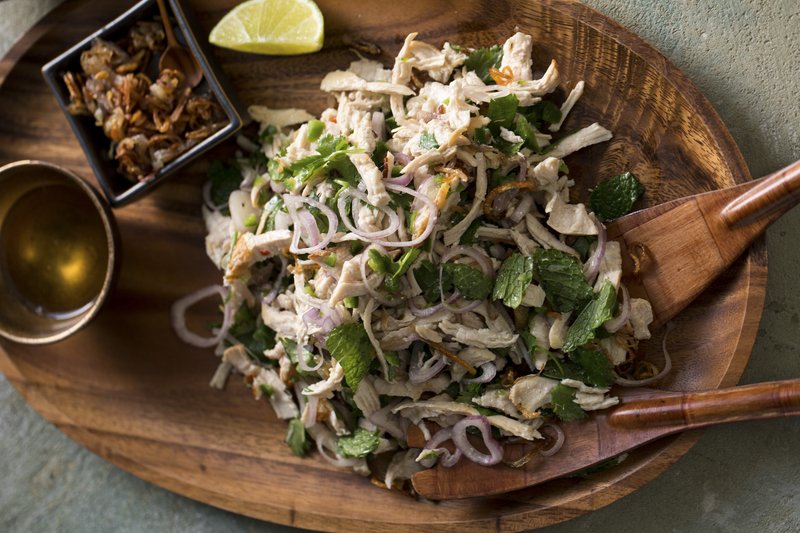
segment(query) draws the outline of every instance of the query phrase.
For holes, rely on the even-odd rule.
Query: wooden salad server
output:
[[[435,500],[485,496],[504,493],[538,484],[585,469],[664,436],[722,423],[800,415],[800,379],[795,379],[697,392],[671,392],[640,388],[614,390],[621,403],[613,409],[595,412],[586,420],[559,424],[566,436],[562,448],[552,457],[535,456],[523,467],[515,468],[502,464],[486,467],[464,460],[451,468],[437,466],[414,474],[412,480],[415,490],[424,497]],[[800,201],[800,165],[798,161],[780,171],[750,182],[669,202],[626,215],[608,225],[608,238],[621,242],[624,274],[632,293],[648,298],[653,308],[656,326],[664,324],[680,312],[738,257],[768,226]],[[521,443],[506,445],[504,461],[513,461],[528,453],[534,445]],[[634,276],[635,263],[630,254],[637,256],[639,272]]]

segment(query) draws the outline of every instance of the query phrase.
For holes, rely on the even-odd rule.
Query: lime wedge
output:
[[[322,47],[324,35],[324,23],[322,14],[316,4],[311,0],[248,0],[228,12],[212,30],[208,39],[214,45],[239,51],[275,55],[294,55],[315,52]]]

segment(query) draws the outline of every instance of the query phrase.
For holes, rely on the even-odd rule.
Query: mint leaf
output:
[[[303,422],[298,418],[294,418],[289,423],[285,441],[291,450],[293,454],[302,457],[310,450],[310,442],[307,438],[306,431]]]
[[[590,193],[590,209],[603,221],[611,220],[622,216],[632,211],[635,203],[645,190],[637,178],[630,171],[603,181]]]
[[[474,71],[483,82],[487,84],[495,84],[489,73],[489,68],[500,68],[503,52],[501,45],[494,45],[487,48],[479,48],[470,53],[463,65],[469,70]]]
[[[218,160],[211,163],[208,172],[208,176],[211,183],[210,192],[211,201],[214,205],[223,206],[220,211],[225,215],[229,215],[228,204],[228,200],[230,195],[233,191],[238,190],[243,178],[238,168],[233,165],[228,165]]]
[[[379,444],[378,432],[372,432],[360,427],[358,427],[352,435],[340,437],[337,442],[337,448],[340,455],[344,457],[357,458],[365,457],[369,454],[376,450]]]
[[[606,356],[600,351],[587,349],[579,347],[574,351],[568,354],[568,357],[578,365],[582,370],[582,376],[581,381],[591,386],[603,388],[608,387],[614,383],[615,377],[612,365]]]
[[[425,259],[419,263],[418,267],[414,271],[414,276],[417,283],[423,291],[423,295],[427,302],[433,304],[440,300],[440,291],[439,284],[440,274],[439,267],[434,265],[431,261]],[[442,290],[446,293],[452,291],[453,282],[452,278],[448,272],[442,269]]]
[[[371,361],[377,356],[362,323],[358,322],[340,325],[332,329],[328,335],[326,342],[326,347],[331,354],[340,364],[344,370],[346,385],[356,392],[361,379],[367,374]]]
[[[605,281],[593,300],[586,305],[569,329],[562,350],[566,352],[570,352],[583,345],[595,337],[595,330],[612,317],[616,304],[616,289],[611,282]]]
[[[519,101],[516,95],[510,94],[506,96],[493,99],[489,103],[486,115],[491,121],[489,127],[494,133],[498,132],[500,127],[511,129],[515,118]]]
[[[557,312],[566,312],[583,307],[592,297],[592,289],[586,280],[580,263],[576,258],[559,250],[553,249],[548,250],[536,249],[533,254],[534,276],[545,292],[547,299]]]
[[[580,406],[575,403],[576,389],[558,383],[551,391],[551,400],[552,408],[557,417],[565,422],[581,420],[587,417],[585,412]]]
[[[421,149],[428,150],[439,148],[439,145],[434,134],[432,133],[426,132],[420,135],[419,145]]]
[[[529,122],[538,128],[540,126],[544,123],[549,124],[558,123],[561,119],[562,113],[561,115],[560,107],[549,101],[543,100],[526,109],[525,116]]]
[[[480,270],[471,266],[457,263],[446,263],[442,269],[452,277],[454,287],[458,290],[462,297],[467,300],[483,300],[487,298],[492,291],[492,280]]]
[[[506,259],[502,264],[497,274],[492,295],[492,300],[497,300],[502,299],[504,304],[509,307],[514,308],[519,307],[526,290],[532,281],[534,266],[534,262],[533,258],[516,253]]]
[[[471,245],[477,243],[476,235],[477,231],[481,225],[484,221],[483,217],[478,217],[471,223],[462,235],[460,239],[459,243],[463,245]]]
[[[234,316],[234,322],[229,331],[229,335],[233,337],[244,346],[252,354],[262,361],[265,360],[263,353],[266,350],[272,348],[275,344],[275,332],[267,326],[263,324],[258,313],[252,310],[244,303],[237,311]]]

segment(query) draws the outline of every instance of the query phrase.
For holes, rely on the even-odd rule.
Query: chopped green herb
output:
[[[264,229],[267,231],[273,231],[275,228],[275,221],[277,214],[281,211],[284,206],[282,198],[278,195],[273,195],[263,208],[267,213],[267,217]]]
[[[301,457],[305,455],[310,449],[311,444],[306,435],[306,431],[303,423],[298,417],[289,422],[288,428],[285,440],[293,454]]]
[[[247,227],[252,228],[256,227],[259,221],[259,219],[257,215],[253,213],[250,213],[245,219],[243,224]]]
[[[545,292],[547,299],[557,312],[566,312],[581,308],[591,300],[593,292],[585,278],[581,265],[575,257],[555,249],[536,249],[533,254],[534,270],[534,276]]]
[[[595,350],[591,350],[580,347],[568,354],[568,357],[582,369],[582,376],[581,381],[591,386],[603,388],[608,387],[614,383],[615,379],[615,375],[613,371],[613,366],[605,355],[601,351]]]
[[[474,71],[483,82],[487,84],[493,84],[494,82],[489,73],[490,68],[499,68],[503,57],[503,48],[499,45],[494,45],[487,48],[479,48],[470,53],[463,65],[469,70]]]
[[[551,391],[551,402],[553,411],[560,420],[567,422],[580,420],[586,418],[586,413],[579,405],[575,403],[576,389],[558,383]]]
[[[591,192],[589,205],[592,211],[603,221],[611,220],[622,216],[632,211],[635,203],[645,190],[637,178],[630,171],[603,181]]]
[[[340,455],[344,457],[355,458],[360,458],[365,457],[376,450],[379,444],[378,432],[372,432],[358,426],[352,435],[340,437],[337,442],[337,448]]]
[[[397,292],[400,288],[400,279],[408,270],[420,254],[421,250],[418,248],[412,248],[403,253],[403,254],[397,262],[392,262],[390,267],[391,275],[386,277],[384,282],[387,289],[393,293]]]
[[[307,133],[307,138],[309,142],[313,142],[318,140],[321,136],[324,130],[324,123],[319,120],[315,119],[308,122]]]
[[[376,146],[371,157],[376,166],[380,169],[383,169],[385,162],[385,157],[388,152],[388,148],[385,142],[379,140],[376,142]]]
[[[523,146],[530,149],[535,152],[539,152],[540,148],[536,136],[537,131],[528,121],[523,115],[517,115],[515,118],[513,131],[523,139]]]
[[[336,267],[337,260],[337,256],[333,253],[329,253],[328,255],[324,257],[323,262],[328,266],[332,268]]]
[[[304,184],[319,173],[327,173],[335,170],[341,178],[352,185],[357,183],[358,172],[350,161],[348,155],[360,151],[351,147],[344,136],[335,138],[330,135],[326,135],[319,140],[317,147],[317,153],[303,158],[291,165],[288,170],[295,179]]]
[[[429,132],[426,132],[420,135],[419,145],[421,149],[428,150],[439,148],[439,145],[434,134]]]
[[[476,233],[479,228],[484,221],[483,217],[478,217],[470,224],[463,234],[459,242],[463,245],[471,245],[477,243]]]
[[[221,212],[226,215],[229,215],[228,204],[228,200],[230,195],[233,191],[238,190],[243,178],[238,168],[233,165],[228,165],[220,161],[214,161],[210,166],[208,172],[208,176],[211,182],[210,194],[211,200],[214,205],[221,206]]]
[[[275,344],[275,332],[262,322],[259,314],[252,310],[244,303],[237,311],[234,316],[234,322],[229,331],[230,336],[234,337],[241,344],[254,356],[264,361],[263,351],[272,348]]]
[[[560,107],[549,101],[543,100],[526,109],[525,115],[529,122],[537,127],[543,125],[544,123],[549,124],[558,123],[561,119],[562,113],[561,115]]]
[[[268,384],[264,383],[260,384],[260,389],[263,395],[269,398],[273,395],[274,391],[274,388]]]
[[[534,266],[534,260],[530,257],[518,253],[514,253],[503,262],[498,272],[495,282],[492,297],[493,300],[502,300],[505,305],[512,308],[516,308],[520,305],[526,290],[532,281]]]
[[[491,278],[487,276],[479,269],[468,265],[456,263],[447,263],[443,265],[443,274],[447,271],[448,277],[452,278],[452,282],[454,286],[459,292],[462,297],[467,300],[484,300],[491,294],[493,284]]]
[[[377,250],[373,248],[368,251],[368,259],[367,263],[374,272],[381,274],[385,274],[391,272],[392,262],[391,258],[382,254]]]
[[[569,329],[562,350],[566,352],[570,352],[583,345],[595,337],[595,330],[605,322],[613,317],[613,313],[616,306],[616,289],[610,281],[605,281],[600,290],[590,302],[585,306]]]
[[[419,263],[413,272],[415,279],[423,292],[423,295],[427,302],[433,304],[440,300],[440,293],[439,284],[440,272],[438,267],[434,265],[430,260],[425,259]],[[444,291],[447,291],[449,287],[452,287],[452,280],[446,271],[443,271],[441,284]]]
[[[361,322],[344,324],[333,328],[328,335],[326,342],[326,347],[331,354],[341,365],[344,371],[347,386],[356,391],[361,380],[368,371],[370,364],[377,355]]]
[[[514,122],[519,100],[513,93],[506,96],[493,99],[489,103],[486,116],[491,119],[490,128],[494,133],[498,132],[500,127],[511,129]]]
[[[592,236],[582,236],[577,237],[573,243],[572,248],[579,253],[580,257],[584,262],[588,257],[591,244],[595,242],[596,238]]]
[[[274,136],[278,131],[277,127],[271,124],[266,126],[260,133],[259,137],[263,144],[271,144],[273,140]]]
[[[473,139],[476,144],[488,145],[491,144],[492,139],[492,135],[490,131],[487,127],[482,126],[475,129],[473,136]]]
[[[357,296],[351,296],[343,298],[343,303],[346,308],[351,309],[357,308],[359,304],[359,300]]]

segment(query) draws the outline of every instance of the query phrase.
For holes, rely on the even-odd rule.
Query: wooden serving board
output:
[[[315,455],[304,459],[292,456],[283,442],[286,427],[234,377],[224,392],[207,387],[217,361],[209,351],[185,347],[170,330],[169,309],[173,300],[220,279],[205,256],[200,208],[205,167],[200,163],[137,203],[116,211],[122,239],[122,267],[116,288],[97,320],[76,336],[50,347],[27,347],[0,342],[0,369],[39,413],[76,441],[125,470],[168,489],[221,508],[275,522],[318,530],[361,531],[468,531],[516,531],[566,520],[609,504],[650,481],[685,453],[698,438],[697,433],[661,441],[637,450],[617,468],[583,479],[562,479],[534,489],[488,499],[431,504],[372,486],[369,481],[331,466]],[[321,53],[302,57],[272,58],[217,50],[217,56],[244,102],[303,107],[319,113],[328,100],[317,88],[325,71],[344,67],[355,57],[342,42],[345,35],[380,44],[388,65],[407,32],[418,31],[421,39],[440,45],[444,40],[471,46],[501,43],[518,28],[535,37],[535,68],[544,68],[551,58],[557,58],[566,91],[583,78],[588,89],[564,127],[571,130],[596,120],[614,132],[614,139],[566,159],[581,196],[600,179],[631,169],[646,185],[645,203],[651,205],[751,179],[740,153],[712,107],[684,75],[648,44],[592,9],[565,0],[480,2],[475,0],[399,1],[319,0],[326,22],[326,46]],[[77,0],[64,4],[30,31],[0,64],[0,164],[34,157],[66,166],[89,180],[94,180],[80,148],[39,73],[41,65],[133,4],[110,0]],[[675,358],[674,371],[663,386],[673,390],[703,389],[736,384],[750,355],[764,300],[766,253],[761,241],[679,318],[670,346]],[[191,2],[206,32],[237,0],[197,0]],[[660,340],[643,347],[653,354]]]

